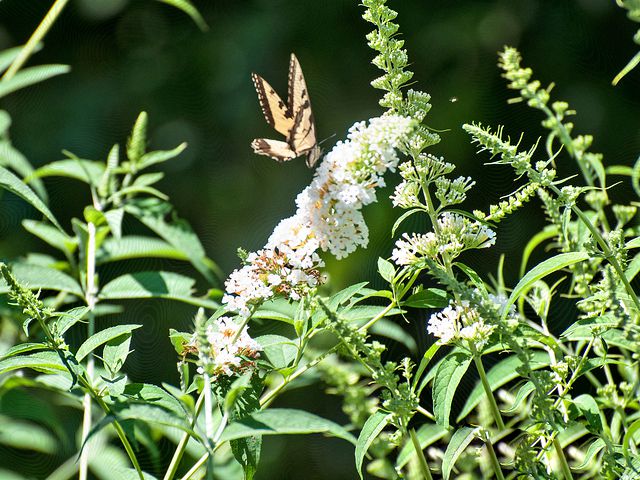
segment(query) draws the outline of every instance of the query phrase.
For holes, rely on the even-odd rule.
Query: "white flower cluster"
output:
[[[361,212],[362,207],[376,201],[375,189],[384,186],[383,174],[388,170],[394,170],[399,160],[395,150],[408,135],[413,127],[413,122],[410,118],[394,115],[385,115],[370,120],[368,124],[360,122],[351,127],[346,141],[338,143],[324,158],[317,169],[310,185],[298,195],[296,200],[297,210],[294,216],[284,220],[277,226],[264,249],[249,255],[245,266],[233,272],[225,284],[226,292],[223,301],[229,309],[245,316],[249,315],[252,307],[277,294],[283,294],[292,299],[298,299],[303,294],[318,285],[320,278],[318,269],[324,265],[318,254],[318,250],[329,251],[339,259],[346,257],[360,246],[366,246],[368,242],[368,230]]]
[[[428,257],[434,259],[438,255],[446,253],[451,260],[456,257],[464,250],[476,248],[487,248],[495,243],[495,232],[479,222],[473,221],[462,215],[446,212],[439,217],[435,231],[424,234],[414,234],[410,236],[406,233],[396,243],[396,247],[392,253],[392,260],[398,265],[415,265],[420,262],[423,257]]]
[[[451,304],[441,311],[432,315],[428,321],[427,331],[439,339],[439,343],[444,344],[448,344],[460,340],[465,340],[475,345],[476,350],[481,351],[488,341],[490,336],[496,328],[494,325],[487,325],[480,316],[477,310],[471,307],[467,301],[462,301],[460,305]]]
[[[246,325],[239,334],[240,325],[234,322],[231,318],[223,316],[216,319],[214,324],[207,326],[206,337],[208,344],[209,356],[205,361],[205,367],[208,373],[213,376],[225,375],[229,376],[242,373],[255,366],[254,359],[259,357],[259,353],[262,349],[258,343],[249,336]]]

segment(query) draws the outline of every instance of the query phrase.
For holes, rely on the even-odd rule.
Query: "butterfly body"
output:
[[[296,57],[292,53],[290,62],[288,84],[288,103],[284,102],[269,83],[260,76],[253,73],[252,78],[265,119],[275,130],[285,136],[286,141],[282,141],[263,138],[254,139],[251,144],[255,152],[262,155],[266,155],[280,162],[288,161],[306,154],[306,162],[309,167],[313,166],[321,156],[321,151],[317,144],[314,119],[311,107],[306,84],[300,65]]]

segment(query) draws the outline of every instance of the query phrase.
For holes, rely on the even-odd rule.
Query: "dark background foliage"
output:
[[[293,213],[295,196],[313,175],[300,160],[284,166],[253,154],[248,144],[255,136],[274,136],[261,116],[249,72],[261,73],[279,91],[285,93],[289,53],[293,50],[301,61],[310,91],[320,138],[328,150],[353,122],[379,114],[378,93],[367,85],[378,73],[370,63],[372,55],[363,37],[371,29],[360,17],[362,10],[355,1],[337,0],[194,0],[211,28],[201,33],[183,13],[151,0],[74,0],[45,40],[45,47],[29,64],[60,63],[72,65],[71,73],[8,96],[0,105],[13,116],[12,141],[35,166],[62,158],[62,148],[86,159],[103,159],[114,142],[123,144],[139,111],[149,112],[151,148],[170,148],[185,140],[190,148],[177,159],[162,166],[167,175],[161,187],[199,234],[208,253],[227,273],[237,266],[236,247],[254,250],[263,245],[277,221]],[[496,65],[496,52],[505,44],[517,46],[544,85],[555,81],[554,98],[568,101],[577,112],[575,132],[595,135],[594,151],[604,152],[607,164],[632,164],[640,151],[638,112],[640,108],[640,74],[635,70],[614,89],[609,81],[636,51],[631,40],[636,27],[611,0],[505,0],[427,1],[408,0],[393,3],[415,74],[416,87],[432,94],[433,109],[426,122],[442,132],[443,141],[431,151],[458,165],[458,172],[478,180],[466,208],[483,208],[516,188],[510,171],[482,165],[487,156],[477,156],[460,126],[469,121],[506,125],[505,131],[516,139],[525,128],[524,146],[535,142],[541,130],[539,114],[521,105],[507,105],[508,93]],[[143,332],[134,336],[135,353],[127,364],[130,377],[141,382],[175,381],[175,359],[166,336],[169,327],[188,329],[193,309],[156,302],[126,304],[128,319],[145,323]],[[267,440],[259,478],[310,478],[354,478],[352,447],[338,441],[313,437]],[[331,290],[357,281],[368,280],[381,287],[375,272],[375,257],[390,255],[389,226],[400,213],[391,209],[385,191],[379,195],[381,204],[369,209],[370,247],[339,263],[328,259]],[[484,273],[494,273],[500,255],[506,255],[505,277],[508,285],[515,282],[522,247],[544,220],[532,209],[527,209],[499,226],[497,247],[465,261]],[[35,213],[17,199],[7,194],[0,198],[0,257],[12,258],[33,250],[48,250],[24,231],[19,222]],[[0,3],[0,49],[24,43],[52,2],[5,0]],[[53,212],[67,224],[89,200],[88,193],[70,180],[47,180]],[[280,405],[311,405],[317,413],[340,419],[338,402],[331,398],[318,402],[317,392],[287,394]],[[575,174],[575,166],[563,155],[558,161],[561,174]],[[424,318],[407,327],[424,342]],[[1,451],[0,456],[10,463],[20,458]],[[406,226],[415,231],[425,227],[417,221]],[[612,195],[625,195],[625,188],[617,188]]]

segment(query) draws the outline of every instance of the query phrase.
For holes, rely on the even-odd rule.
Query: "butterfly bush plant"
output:
[[[406,87],[412,78],[408,56],[387,0],[364,0],[364,19],[375,27],[366,37],[382,75],[371,83],[383,92],[380,116],[356,123],[319,161],[311,182],[297,197],[295,215],[281,221],[259,251],[238,250],[242,265],[225,279],[197,238],[156,186],[163,176],[154,166],[181,154],[184,144],[169,151],[146,151],[147,115],[141,113],[124,148],[114,145],[101,162],[71,155],[36,169],[9,143],[10,116],[0,115],[0,185],[38,209],[44,220],[23,220],[23,228],[60,252],[58,257],[32,253],[0,265],[0,290],[10,301],[2,306],[3,330],[0,361],[0,401],[5,404],[25,390],[42,392],[42,412],[20,419],[1,414],[3,429],[21,434],[0,436],[2,444],[46,454],[61,451],[69,458],[53,469],[49,478],[199,478],[254,478],[259,467],[263,439],[271,435],[324,433],[354,444],[353,479],[367,472],[372,478],[532,478],[537,479],[640,478],[640,427],[638,370],[640,302],[632,283],[640,268],[636,199],[621,203],[612,200],[610,176],[630,179],[633,192],[640,197],[640,166],[606,165],[602,154],[591,151],[592,136],[574,133],[573,111],[533,77],[517,50],[507,46],[499,55],[499,66],[516,100],[539,112],[547,137],[525,146],[522,133],[472,122],[463,126],[480,157],[513,171],[514,189],[485,211],[464,209],[474,179],[455,175],[455,165],[436,153],[441,137],[426,126],[430,95]],[[179,385],[132,383],[123,369],[139,324],[102,325],[102,317],[122,313],[121,300],[163,298],[194,306],[193,330],[168,332],[177,354]],[[362,209],[374,202],[390,173],[399,177],[390,200],[400,213],[389,229],[396,242],[386,258],[377,259],[379,274],[389,287],[378,291],[361,282],[332,294],[323,259],[328,254],[340,259],[367,245],[369,234]],[[523,247],[520,276],[514,284],[505,283],[500,261],[495,278],[484,278],[464,261],[494,246],[503,219],[520,214],[524,205],[542,208],[547,225]],[[280,394],[305,385],[304,379],[321,381],[327,393],[341,397],[347,426],[303,410],[277,407]],[[69,225],[62,225],[49,208],[42,178],[54,176],[74,178],[89,192],[91,201]],[[22,67],[28,47],[0,53],[0,67],[8,71],[0,82],[1,95],[66,71],[64,66]],[[194,278],[169,271],[131,271],[109,278],[105,266],[130,259],[152,257],[189,262],[207,286],[196,295]],[[79,410],[82,424],[74,446],[46,414],[48,401]],[[401,327],[414,322],[432,339],[430,348],[417,352],[416,343]],[[396,361],[387,352],[387,338],[406,344],[412,356]],[[409,216],[426,218],[427,231],[398,233]],[[281,324],[280,334],[252,335],[255,322]],[[570,305],[573,319],[558,333],[558,305]],[[122,224],[127,216],[146,227],[148,235],[131,235]],[[572,161],[577,165],[577,176],[561,177],[555,165]],[[156,444],[161,437],[173,447],[169,457],[161,460]],[[167,2],[200,19],[189,2]],[[544,261],[533,265],[529,259],[545,245]],[[636,20],[639,6],[631,1],[622,3]],[[84,338],[78,349],[69,345],[72,332]],[[463,394],[461,383],[474,385]]]

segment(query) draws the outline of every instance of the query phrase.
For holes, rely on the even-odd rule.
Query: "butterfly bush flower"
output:
[[[414,125],[413,119],[396,115],[384,115],[365,122],[358,122],[350,128],[346,141],[338,143],[324,158],[315,173],[311,184],[300,193],[296,199],[297,211],[293,216],[284,220],[277,226],[263,249],[249,255],[244,266],[232,273],[225,284],[226,293],[222,300],[230,310],[248,317],[254,307],[277,294],[296,300],[318,286],[321,280],[319,270],[324,264],[317,253],[321,250],[330,252],[339,259],[344,258],[361,246],[366,247],[368,240],[368,230],[361,211],[364,206],[376,201],[376,189],[385,185],[383,176],[387,170],[393,171],[398,163],[396,149],[408,136]]]
[[[260,345],[249,336],[246,325],[240,333],[240,325],[234,322],[231,318],[223,316],[216,319],[214,323],[207,326],[205,339],[208,344],[204,347],[200,346],[199,351],[208,353],[200,356],[202,365],[199,369],[199,373],[206,372],[213,377],[223,375],[230,376],[241,374],[255,367],[254,359],[259,358]]]
[[[477,221],[473,221],[466,217],[455,213],[445,212],[438,218],[437,225],[433,233],[405,235],[396,242],[396,247],[392,253],[392,260],[398,265],[418,265],[425,256],[434,260],[437,255],[447,254],[451,260],[465,250],[491,247],[495,242],[495,232],[486,226]]]
[[[480,351],[487,343],[496,326],[486,324],[484,320],[475,308],[471,307],[468,301],[461,301],[459,305],[452,303],[443,310],[432,315],[428,321],[427,331],[437,337],[440,344],[446,344],[455,343],[456,341],[465,340],[469,343],[474,345],[476,350]]]

